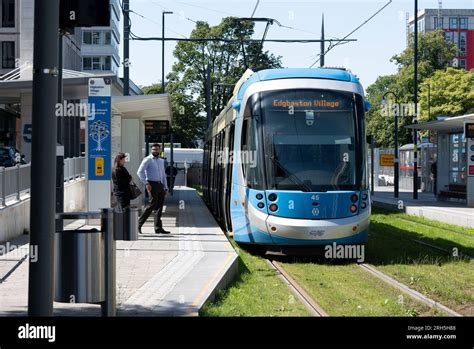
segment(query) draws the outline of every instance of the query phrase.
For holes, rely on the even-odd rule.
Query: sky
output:
[[[396,73],[396,66],[389,60],[392,56],[403,51],[406,46],[406,12],[413,16],[414,0],[393,0],[384,10],[349,37],[358,41],[337,46],[326,55],[326,66],[345,66],[357,75],[365,88],[374,82],[378,76]],[[372,0],[294,1],[260,0],[254,16],[272,18],[293,29],[284,28],[275,24],[268,30],[267,39],[319,39],[321,31],[321,17],[324,12],[326,38],[343,38],[390,1],[388,0]],[[195,26],[193,21],[202,20],[206,21],[211,25],[217,25],[226,16],[251,17],[258,0],[130,0],[130,9],[136,12],[131,14],[132,32],[139,37],[161,37],[163,10],[174,11],[165,19],[165,37],[188,37]],[[161,81],[161,41],[130,41],[130,77],[138,86],[147,86]],[[282,57],[283,67],[300,68],[309,67],[317,58],[320,48],[320,43],[305,44],[299,43],[265,43],[264,49]],[[171,70],[174,61],[173,52],[176,42],[167,41],[165,45],[165,75]],[[474,8],[474,0],[443,0],[442,8]],[[438,0],[419,0],[419,9],[430,8],[438,8]],[[265,23],[257,23],[255,29],[254,39],[262,39]]]

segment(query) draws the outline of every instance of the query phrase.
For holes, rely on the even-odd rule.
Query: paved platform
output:
[[[152,217],[145,223],[138,241],[117,241],[117,316],[196,316],[205,302],[213,298],[216,291],[228,285],[238,273],[238,256],[230,243],[194,189],[179,186],[175,191],[173,197],[166,197],[163,217],[164,229],[171,231],[171,235],[154,234]],[[24,235],[11,243],[22,247],[0,257],[0,316],[27,315],[28,273],[28,236]],[[54,302],[54,314],[60,316],[100,316],[100,306],[91,304],[71,304]],[[74,221],[76,227],[83,226],[85,221]]]
[[[409,214],[415,215],[442,222],[470,228],[474,228],[474,208],[467,207],[466,201],[438,201],[433,193],[426,193],[418,192],[418,200],[413,200],[413,191],[403,190],[399,190],[399,198],[394,198],[393,187],[376,187],[372,198],[374,206],[393,210],[402,211]]]

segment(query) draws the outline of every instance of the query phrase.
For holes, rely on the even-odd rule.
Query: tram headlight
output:
[[[263,209],[265,205],[264,204],[263,202],[260,202],[256,205],[261,209]]]
[[[361,208],[364,209],[368,206],[366,204],[364,201],[361,205]]]
[[[352,194],[350,198],[350,200],[354,203],[358,201],[358,196],[356,194]]]
[[[353,203],[350,207],[351,214],[352,213],[356,213],[357,211],[357,206],[354,204]]]
[[[269,206],[269,210],[272,212],[276,212],[278,210],[278,206],[276,204],[272,204]]]
[[[269,195],[268,198],[270,201],[276,201],[277,199],[277,195],[273,193]]]
[[[363,193],[362,196],[362,200],[367,200],[368,197],[367,193]]]
[[[260,193],[259,192],[256,196],[256,197],[258,200],[262,200],[263,199],[263,195]]]

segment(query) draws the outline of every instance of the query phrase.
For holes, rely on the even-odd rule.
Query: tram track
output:
[[[386,284],[400,291],[411,298],[427,306],[432,309],[436,309],[454,317],[462,317],[463,315],[436,301],[428,297],[391,277],[372,266],[365,263],[355,264],[360,268],[374,277],[382,281]],[[280,279],[287,285],[290,290],[303,304],[310,312],[313,316],[320,317],[325,317],[329,316],[315,300],[301,287],[289,273],[285,271],[283,267],[276,261],[267,259],[266,262],[277,274]]]
[[[462,315],[442,304],[433,300],[419,292],[415,290],[389,276],[372,266],[365,263],[360,263],[362,264],[357,264],[360,268],[389,285],[399,290],[405,294],[418,301],[432,308],[440,310],[452,316],[458,317],[462,317]]]
[[[402,217],[397,217],[397,219],[414,224],[416,224],[424,226],[430,228],[439,229],[437,230],[445,231],[458,235],[471,239],[474,239],[474,236],[469,234],[464,233],[459,231],[453,230],[448,229],[427,223],[417,221]]]
[[[290,290],[303,304],[313,316],[318,317],[327,317],[329,316],[309,294],[288,274],[279,263],[273,260],[266,259],[267,264],[274,270],[277,275],[287,286]]]

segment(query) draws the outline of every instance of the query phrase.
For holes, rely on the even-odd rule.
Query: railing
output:
[[[64,160],[64,181],[68,182],[74,180],[83,176],[85,176],[85,157],[75,157],[73,158],[68,158]]]
[[[20,200],[21,195],[30,192],[31,182],[31,163],[23,165],[18,165],[11,167],[0,167],[0,196],[2,205],[6,206],[7,200],[13,199]],[[69,158],[64,160],[64,181],[68,182],[85,176],[85,157],[78,157],[76,158]]]

